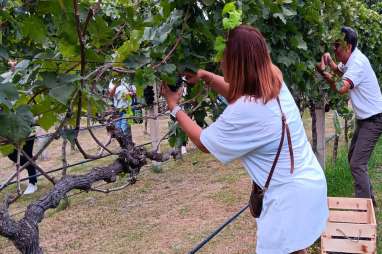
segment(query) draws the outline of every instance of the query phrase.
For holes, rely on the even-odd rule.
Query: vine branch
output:
[[[122,131],[110,125],[109,130],[114,138],[116,138],[122,149],[118,159],[111,164],[105,167],[96,167],[86,174],[80,175],[66,175],[57,182],[48,193],[28,206],[24,216],[21,220],[17,221],[13,220],[9,214],[9,209],[10,199],[7,197],[0,207],[0,235],[6,237],[13,242],[16,248],[23,254],[42,254],[43,252],[39,242],[39,229],[38,225],[44,217],[45,212],[49,209],[57,207],[62,199],[66,196],[68,192],[75,189],[85,191],[97,191],[107,193],[123,189],[135,182],[135,177],[143,166],[147,163],[146,158],[159,161],[164,161],[176,156],[177,152],[173,151],[163,154],[147,151],[142,147],[135,146],[130,136],[124,135]],[[119,187],[110,189],[103,190],[91,187],[95,182],[102,181],[109,183],[116,182],[117,176],[122,173],[127,173],[131,175],[127,183]]]

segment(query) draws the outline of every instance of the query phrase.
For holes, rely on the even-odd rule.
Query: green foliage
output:
[[[142,31],[138,30],[133,30],[130,36],[130,39],[124,42],[122,46],[117,49],[116,54],[117,54],[115,59],[117,63],[122,62],[130,55],[130,54],[137,51],[140,47],[140,42],[142,35]]]
[[[18,99],[18,92],[16,88],[13,84],[9,83],[4,83],[6,84],[0,84],[0,104],[2,104],[2,106],[6,106],[7,108],[11,108],[12,106],[12,102],[13,102]]]
[[[4,111],[0,112],[0,120],[1,124],[0,133],[0,137],[5,138],[13,143],[18,144],[30,134],[32,130],[31,126],[34,120],[31,112],[28,106],[19,106],[15,112],[11,111]]]
[[[353,0],[347,1],[320,0],[304,1],[282,0],[278,1],[248,0],[227,2],[210,0],[198,1],[171,0],[119,1],[104,0],[95,14],[89,21],[83,34],[85,49],[85,66],[82,70],[85,76],[106,63],[113,62],[113,67],[128,69],[130,78],[141,92],[147,86],[162,80],[172,84],[180,73],[187,69],[205,68],[219,73],[219,63],[224,52],[226,35],[230,30],[242,23],[256,26],[266,38],[273,61],[282,69],[285,81],[301,107],[311,102],[318,102],[324,97],[333,109],[337,109],[339,115],[351,119],[351,113],[346,108],[346,98],[338,98],[329,91],[328,86],[316,78],[314,67],[324,52],[331,50],[331,43],[343,25],[353,26],[359,33],[361,50],[370,58],[378,77],[382,78],[382,47],[381,16],[378,12],[378,3]],[[29,104],[28,111],[44,129],[48,129],[58,122],[67,110],[70,103],[78,101],[78,89],[83,95],[84,106],[90,103],[90,115],[102,112],[106,105],[103,94],[111,77],[122,78],[123,74],[106,72],[97,80],[95,74],[82,83],[79,64],[81,53],[72,0],[36,1],[31,4],[21,1],[4,1],[0,13],[0,73],[0,104],[2,117],[16,121],[20,127],[18,134],[13,136],[1,125],[0,132],[11,140],[18,141],[30,132],[28,118],[20,117],[20,105]],[[189,90],[189,98],[198,97],[192,105],[200,107],[191,116],[204,126],[204,119],[209,112],[215,119],[224,107],[218,101],[215,93],[202,97],[204,86],[198,86]],[[86,17],[96,1],[79,1],[80,29],[84,29]],[[15,70],[9,71],[8,59],[17,59]],[[174,132],[181,137],[174,144],[183,141],[182,132]],[[74,122],[77,108],[73,106],[73,117],[70,122]]]
[[[148,85],[152,85],[155,83],[156,79],[155,73],[153,69],[149,68],[145,67],[147,68],[138,69],[135,74],[134,84],[135,84],[139,86]]]
[[[242,10],[238,8],[237,9],[236,2],[231,2],[226,4],[225,4],[223,9],[222,12],[222,16],[224,17],[222,21],[223,28],[228,31],[233,29],[238,26],[242,23]],[[222,59],[224,52],[226,40],[223,38],[224,37],[220,35],[215,38],[214,48],[216,55],[215,53],[214,60],[216,62],[220,62]]]
[[[215,42],[214,49],[216,53],[215,60],[217,62],[221,61],[224,53],[225,47],[225,43],[226,43],[225,39],[221,36],[217,36]]]
[[[172,123],[170,127],[171,132],[169,135],[169,142],[170,146],[175,147],[180,147],[186,144],[187,140],[187,136],[180,127],[179,125]]]
[[[0,145],[0,153],[5,156],[9,155],[10,154],[14,151],[15,147],[14,145],[8,144],[6,145]]]
[[[47,32],[46,27],[43,22],[39,17],[35,16],[29,16],[22,21],[20,25],[20,31],[24,37],[26,37],[33,41],[37,43],[41,43],[41,44],[46,40]]]
[[[242,18],[242,10],[236,8],[236,6],[235,2],[230,2],[232,3],[227,3],[224,7],[222,13],[223,16],[227,14],[228,14],[228,17],[223,18],[223,27],[225,30],[229,30],[233,29],[239,25],[241,24]]]

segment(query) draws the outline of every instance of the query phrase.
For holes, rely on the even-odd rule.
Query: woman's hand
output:
[[[183,88],[178,89],[178,91],[174,92],[172,92],[166,83],[162,81],[161,88],[161,95],[164,96],[167,102],[168,107],[170,111],[177,105],[181,97],[183,90]]]
[[[192,72],[187,72],[187,71],[183,73],[187,80],[187,83],[190,85],[196,84],[200,79],[203,79],[203,75],[205,71],[201,69],[199,69],[196,73]]]

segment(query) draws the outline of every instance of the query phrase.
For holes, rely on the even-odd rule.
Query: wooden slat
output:
[[[370,224],[375,225],[376,225],[375,211],[374,210],[373,204],[371,198],[368,203],[368,209],[369,207],[368,211],[370,211],[369,214],[369,218]]]
[[[328,221],[331,222],[336,222],[355,223],[364,223],[362,224],[370,223],[369,220],[369,216],[367,212],[362,212],[346,211],[342,211],[330,210],[329,213],[329,217]]]
[[[376,251],[376,242],[374,241],[359,241],[357,242],[351,241],[347,239],[331,239],[323,237],[321,238],[322,244],[322,252],[328,251],[332,252],[353,253],[360,253],[364,254],[369,253],[375,253]]]
[[[368,200],[372,201],[370,199],[360,198],[353,198],[333,197],[328,197],[328,205],[330,209],[340,209],[359,210],[367,210],[369,209],[368,204]]]
[[[376,239],[376,235],[377,229],[376,225],[364,224],[339,223],[335,223],[329,222],[323,234],[324,235],[328,237],[332,236],[349,237],[356,237],[369,238]]]

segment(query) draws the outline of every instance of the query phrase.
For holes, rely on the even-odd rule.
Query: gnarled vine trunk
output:
[[[42,221],[45,211],[52,208],[56,208],[69,191],[76,189],[87,191],[92,190],[92,184],[99,181],[104,181],[108,183],[115,182],[118,174],[122,173],[129,173],[133,180],[131,183],[134,183],[135,176],[139,173],[141,167],[147,163],[146,158],[157,161],[164,161],[177,156],[176,152],[173,150],[166,154],[160,154],[156,152],[150,152],[142,147],[137,147],[132,141],[131,135],[124,135],[121,130],[116,129],[112,126],[109,126],[112,132],[112,136],[116,138],[122,149],[118,159],[111,164],[105,167],[95,167],[89,173],[81,175],[65,175],[57,182],[50,191],[38,200],[32,203],[28,206],[24,216],[20,221],[16,221],[11,218],[8,210],[11,198],[6,199],[0,208],[0,235],[5,237],[12,241],[17,249],[24,254],[42,254],[43,252],[39,243],[39,231],[38,224]]]

